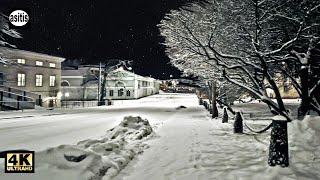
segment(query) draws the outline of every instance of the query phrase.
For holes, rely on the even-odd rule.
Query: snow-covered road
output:
[[[270,130],[264,133],[255,135],[233,133],[233,119],[226,123],[222,123],[220,118],[212,119],[203,106],[198,105],[197,96],[188,94],[162,94],[133,101],[118,102],[113,106],[82,109],[43,111],[30,111],[11,113],[1,113],[0,122],[0,149],[28,149],[38,151],[54,145],[58,147],[49,149],[36,153],[35,173],[28,176],[24,174],[4,174],[3,164],[0,163],[0,179],[23,180],[58,180],[62,179],[71,180],[198,180],[249,180],[257,179],[272,180],[277,179],[281,180],[320,179],[320,155],[319,151],[320,145],[320,117],[308,117],[303,121],[294,121],[288,124],[290,159],[290,166],[286,168],[268,166],[267,162],[270,134]],[[149,121],[155,133],[149,136],[126,140],[122,145],[118,143],[110,148],[120,133],[125,137],[138,134],[131,132],[126,134],[123,128],[116,127],[119,131],[110,130],[111,136],[99,137],[105,135],[107,130],[118,125],[124,116],[140,116]],[[254,128],[260,129],[269,124],[272,117],[265,104],[257,103],[236,104],[234,108],[245,111],[245,121]],[[57,146],[63,144],[74,144],[85,139],[94,139],[88,141],[88,147],[83,145],[71,146]],[[76,157],[84,154],[86,158],[79,161],[69,161],[65,155]],[[134,131],[137,126],[129,125],[127,120],[121,127],[131,127]],[[134,156],[126,157],[124,152],[131,152]],[[176,108],[181,105],[187,108]],[[292,107],[297,107],[293,102]],[[249,132],[245,127],[244,131]],[[149,124],[144,122],[150,128]]]
[[[149,120],[152,125],[157,125],[169,119],[177,112],[176,107],[184,103],[184,95],[176,95],[157,95],[136,100],[126,101],[118,103],[114,106],[100,107],[96,107],[84,109],[71,109],[67,110],[63,109],[47,110],[39,110],[12,112],[4,112],[0,114],[0,151],[14,149],[25,149],[39,151],[51,147],[63,144],[71,144],[76,143],[82,140],[96,138],[104,135],[107,130],[119,124],[123,117],[129,115],[140,116]]]

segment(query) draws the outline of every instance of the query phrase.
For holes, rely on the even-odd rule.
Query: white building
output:
[[[144,77],[120,68],[108,73],[107,79],[105,87],[106,89],[106,100],[115,100],[136,99],[147,96],[159,93],[159,81],[149,77]],[[91,101],[98,100],[98,82],[99,72],[97,66],[91,66],[86,66],[80,67],[76,70],[62,70],[61,83],[62,101]],[[101,76],[101,82],[104,80]],[[103,71],[101,74],[104,75]]]
[[[159,93],[159,81],[149,77],[144,77],[122,69],[123,68],[120,68],[114,71],[108,76],[106,84],[106,99],[112,99],[110,100],[119,99],[137,99],[143,97],[148,96]]]

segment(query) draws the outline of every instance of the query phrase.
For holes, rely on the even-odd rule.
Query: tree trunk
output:
[[[301,93],[302,93],[301,97],[301,101],[300,105],[298,109],[298,119],[303,119],[303,118],[307,113],[310,109],[310,105],[309,92],[309,84],[308,77],[309,71],[308,73],[308,68],[309,67],[305,66],[301,68],[300,76],[301,80]]]
[[[106,87],[106,81],[108,72],[107,71],[107,65],[105,65],[104,75],[103,77],[103,81],[101,89],[100,98],[98,103],[100,105],[98,106],[105,105],[106,88],[105,85]]]
[[[218,111],[216,103],[216,81],[214,80],[212,80],[211,87],[211,93],[212,109],[212,118],[214,118],[218,117]]]
[[[273,166],[280,165],[281,167],[285,167],[289,166],[288,147],[287,127],[287,121],[279,121],[273,120],[270,143],[269,152],[268,165]]]

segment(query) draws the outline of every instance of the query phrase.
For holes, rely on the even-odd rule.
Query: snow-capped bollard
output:
[[[287,124],[287,120],[283,116],[277,115],[272,120],[272,126],[270,143],[269,152],[268,164],[271,166],[275,166],[278,165],[282,167],[288,167],[289,165],[288,145]]]
[[[241,111],[237,111],[235,116],[234,127],[234,133],[243,133],[243,118],[242,113]]]
[[[208,110],[208,105],[207,101],[204,101],[204,104],[203,104],[206,110],[207,108]]]
[[[228,118],[227,107],[223,107],[223,112],[222,123],[228,123]]]
[[[199,98],[199,105],[203,105],[203,101],[202,98]]]

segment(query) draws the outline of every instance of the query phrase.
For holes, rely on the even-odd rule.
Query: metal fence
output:
[[[20,110],[27,109],[34,109],[35,105],[35,101],[0,101],[0,104],[1,110],[12,109],[22,109]]]
[[[91,107],[98,106],[98,101],[61,101],[61,107],[64,108],[76,108]]]
[[[40,99],[38,98],[42,99],[41,98],[39,94],[37,94],[25,91],[18,89],[13,88],[1,85],[0,86],[0,91],[1,91],[13,94],[19,95],[21,96],[30,98],[35,99]]]

